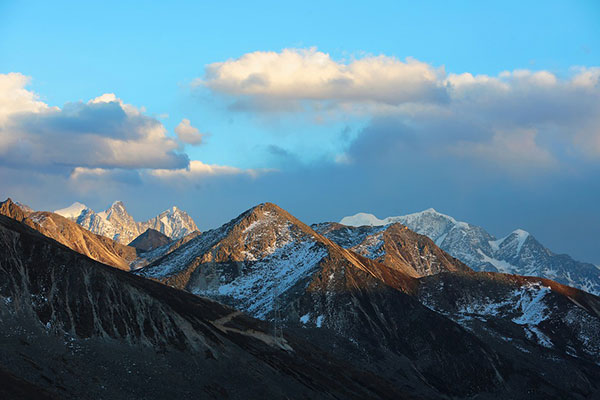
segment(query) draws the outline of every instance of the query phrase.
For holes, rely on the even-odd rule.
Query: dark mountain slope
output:
[[[158,231],[151,228],[148,228],[147,230],[132,241],[129,245],[130,246],[135,248],[139,251],[146,252],[171,243],[171,239],[167,236]]]
[[[356,370],[335,360],[313,346],[289,336],[275,337],[269,334],[269,326],[224,306],[103,265],[69,249],[14,220],[0,215],[0,336],[4,342],[0,349],[0,366],[16,376],[55,393],[61,398],[93,399],[162,398],[403,398],[380,378]]]

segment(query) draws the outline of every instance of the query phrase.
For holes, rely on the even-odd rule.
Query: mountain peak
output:
[[[122,201],[118,200],[114,202],[113,202],[110,208],[125,208],[124,203]]]
[[[58,214],[66,218],[72,219],[76,219],[82,212],[84,210],[89,209],[86,205],[79,202],[75,202],[69,206],[65,208],[59,209],[54,211],[54,213]]]
[[[361,212],[354,215],[345,217],[340,221],[340,224],[350,226],[380,226],[386,224],[387,219],[382,220],[377,218],[375,215]]]

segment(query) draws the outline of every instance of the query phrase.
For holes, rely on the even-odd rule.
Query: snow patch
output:
[[[54,211],[54,213],[58,214],[66,218],[72,219],[76,219],[81,214],[83,210],[88,209],[88,207],[84,204],[77,202],[76,202],[71,205],[65,208],[59,209]]]

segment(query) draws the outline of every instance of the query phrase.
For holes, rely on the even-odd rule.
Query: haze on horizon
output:
[[[203,230],[216,227],[254,205],[267,201],[276,203],[306,222],[335,221],[358,212],[371,213],[381,218],[434,208],[457,219],[480,225],[500,238],[517,228],[525,229],[554,251],[600,265],[600,19],[600,5],[593,1],[504,2],[499,4],[473,2],[445,3],[375,2],[368,5],[307,2],[297,5],[240,2],[229,7],[183,2],[138,6],[109,1],[98,5],[61,2],[0,3],[0,149],[0,194],[42,210],[56,210],[79,200],[99,212],[120,199],[137,220],[144,220],[174,205],[186,210]]]

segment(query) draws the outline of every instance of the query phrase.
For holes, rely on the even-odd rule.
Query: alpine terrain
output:
[[[554,253],[542,245],[528,232],[518,229],[499,239],[491,235],[482,228],[465,222],[458,221],[433,209],[428,209],[422,212],[401,216],[379,219],[371,214],[362,213],[343,218],[339,223],[349,226],[365,226],[364,230],[374,232],[389,224],[401,223],[413,231],[428,236],[439,247],[477,271],[490,271],[548,278],[566,285],[578,288],[600,296],[600,269],[593,264],[575,261],[567,255]]]
[[[66,208],[54,212],[77,223],[92,232],[112,239],[122,244],[127,245],[148,229],[153,229],[165,235],[171,239],[179,239],[193,232],[198,230],[194,221],[186,212],[174,206],[168,210],[164,211],[157,216],[145,222],[137,222],[128,213],[122,201],[116,201],[107,210],[97,213],[83,204],[77,202]]]
[[[274,324],[276,329],[289,329],[310,341],[330,349],[336,356],[389,380],[400,390],[425,398],[452,396],[462,398],[583,398],[600,395],[600,361],[597,350],[600,340],[595,328],[599,326],[600,304],[598,297],[546,280],[475,272],[436,246],[432,240],[399,224],[375,228],[355,228],[332,224],[318,224],[313,230],[274,204],[265,203],[251,209],[219,228],[202,234],[136,271],[140,275],[195,294],[212,298]],[[465,284],[455,284],[446,294],[444,287],[457,281]],[[528,392],[530,387],[537,387],[535,393]]]

